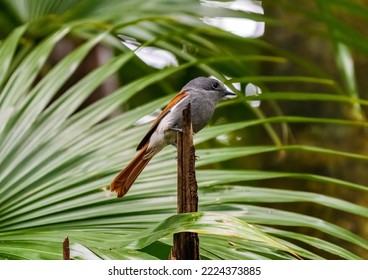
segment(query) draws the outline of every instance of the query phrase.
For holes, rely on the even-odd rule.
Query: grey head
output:
[[[216,96],[216,98],[219,101],[223,99],[231,99],[236,97],[237,95],[226,88],[223,83],[213,78],[202,77],[198,77],[190,81],[183,87],[182,91],[191,90],[200,93],[205,93],[210,94]]]

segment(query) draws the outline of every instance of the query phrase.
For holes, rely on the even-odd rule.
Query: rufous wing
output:
[[[171,108],[175,106],[177,104],[188,95],[185,91],[181,91],[174,97],[164,109],[157,117],[145,136],[144,137],[141,141],[137,147],[137,151],[141,150],[148,142],[151,136],[152,135],[162,119],[170,112]]]
[[[114,178],[110,185],[110,190],[116,192],[118,197],[124,196],[129,190],[134,182],[145,167],[151,159],[151,157],[148,149],[148,145],[151,135],[152,135],[162,119],[169,113],[171,109],[183,99],[187,96],[186,92],[182,91],[176,95],[159,115],[154,122],[150,128],[147,133],[139,144],[137,148],[138,152],[134,159]]]

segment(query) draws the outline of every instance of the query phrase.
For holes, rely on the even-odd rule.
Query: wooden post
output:
[[[195,172],[195,150],[193,144],[193,135],[191,119],[191,111],[190,104],[183,110],[183,117],[182,132],[178,132],[177,139],[177,149],[178,173],[177,196],[177,213],[198,212],[198,189]],[[198,233],[184,232],[180,233],[174,234],[173,241],[173,247],[170,255],[170,259],[183,260],[200,260],[199,249]]]
[[[66,237],[63,242],[63,259],[66,260],[70,260],[70,252],[69,241],[68,237]]]

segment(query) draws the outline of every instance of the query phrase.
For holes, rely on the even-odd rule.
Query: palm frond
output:
[[[61,244],[66,235],[71,241],[72,257],[76,259],[166,259],[169,254],[173,233],[188,231],[200,233],[201,258],[216,259],[321,259],[328,258],[359,259],[367,257],[368,243],[361,230],[356,231],[320,214],[325,211],[334,211],[363,222],[363,227],[367,224],[368,208],[352,197],[367,196],[368,188],[362,180],[310,170],[299,170],[279,160],[280,166],[253,164],[259,160],[268,163],[281,154],[291,156],[327,157],[361,166],[367,166],[368,157],[355,147],[348,150],[334,145],[333,140],[326,145],[314,145],[303,140],[296,144],[286,144],[279,124],[289,132],[297,131],[297,124],[308,127],[321,126],[333,130],[366,128],[366,123],[343,114],[287,114],[283,102],[297,102],[301,105],[311,102],[352,108],[361,118],[368,103],[365,95],[360,93],[358,81],[351,80],[357,73],[347,70],[347,64],[354,62],[353,50],[366,55],[366,41],[354,42],[364,35],[345,22],[337,23],[332,8],[339,7],[346,13],[357,15],[366,20],[360,4],[342,0],[324,2],[321,10],[313,7],[302,10],[293,3],[282,3],[277,7],[312,20],[317,24],[302,30],[303,34],[320,38],[329,30],[334,30],[330,44],[344,44],[346,52],[337,50],[333,58],[336,63],[343,60],[339,70],[344,82],[316,63],[289,50],[262,39],[242,38],[204,23],[200,18],[206,16],[230,16],[261,20],[275,27],[282,27],[282,19],[202,5],[196,1],[138,1],[111,1],[107,4],[100,1],[86,0],[74,5],[75,1],[41,1],[31,7],[29,1],[7,1],[4,5],[17,13],[17,20],[25,22],[5,38],[0,46],[0,183],[0,259],[62,259]],[[232,76],[226,84],[255,82],[265,89],[260,96],[246,97],[238,89],[239,99],[221,105],[210,126],[196,136],[198,177],[200,204],[198,213],[176,215],[176,172],[175,149],[167,148],[154,158],[138,180],[128,196],[118,200],[107,188],[114,175],[133,157],[136,145],[148,126],[134,126],[137,120],[165,104],[185,80],[198,75],[214,75],[225,81],[225,76]],[[150,67],[130,50],[120,43],[119,34],[137,39],[141,48],[152,46],[171,52],[177,59],[179,65],[157,70]],[[97,45],[111,50],[111,57],[71,85],[64,87]],[[106,96],[87,106],[85,102],[99,86],[115,75],[121,77],[120,85]],[[55,65],[49,64],[49,57],[61,41],[78,39],[79,45]],[[292,65],[300,71],[297,75],[281,74],[266,76],[258,69],[263,65],[278,67]],[[306,213],[296,206],[319,207],[318,216]],[[266,107],[254,108],[247,102],[253,99],[260,99]],[[323,191],[327,188],[350,194],[345,198]],[[286,84],[297,84],[293,90],[272,89]],[[232,143],[231,147],[218,141],[221,137]],[[313,190],[305,188],[313,183]],[[313,86],[304,91],[299,88]]]

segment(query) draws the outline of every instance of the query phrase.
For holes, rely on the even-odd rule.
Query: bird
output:
[[[138,152],[128,165],[118,174],[114,178],[110,185],[110,192],[117,192],[117,197],[123,197],[129,190],[137,178],[152,158],[166,146],[170,145],[176,146],[177,131],[181,131],[182,121],[182,111],[190,102],[191,108],[192,129],[194,134],[201,130],[209,121],[212,117],[216,106],[221,100],[231,99],[237,96],[234,92],[230,91],[223,83],[216,79],[211,77],[197,77],[187,83],[159,114],[137,147]]]

